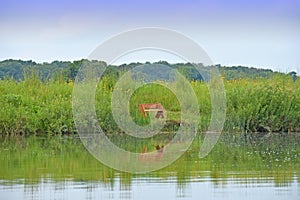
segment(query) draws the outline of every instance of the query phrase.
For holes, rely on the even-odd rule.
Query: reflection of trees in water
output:
[[[0,174],[2,186],[8,185],[23,184],[28,188],[33,187],[38,187],[43,181],[64,184],[68,185],[68,182],[83,183],[88,184],[87,188],[100,186],[116,190],[116,184],[120,184],[121,190],[130,190],[134,180],[146,180],[156,178],[159,180],[172,181],[176,181],[177,187],[179,194],[184,194],[188,189],[191,181],[202,182],[212,182],[216,187],[220,187],[233,181],[239,184],[273,182],[275,186],[288,186],[296,180],[300,182],[300,175],[299,171],[300,161],[300,134],[274,135],[267,137],[254,137],[246,142],[243,134],[223,134],[219,142],[208,156],[202,159],[197,158],[200,145],[201,146],[203,137],[197,137],[189,150],[179,159],[169,166],[159,171],[145,174],[138,174],[120,173],[101,164],[87,152],[78,138],[74,137],[61,136],[45,138],[38,137],[18,138],[1,138],[0,149],[0,163],[1,167]],[[166,144],[163,135],[159,135],[159,140],[152,139],[146,143],[138,144],[138,142],[128,139],[122,145],[130,149],[137,146],[137,152],[141,152],[144,145],[149,145],[148,149],[150,152],[151,146],[155,152],[155,144]],[[118,141],[115,137],[112,141]]]

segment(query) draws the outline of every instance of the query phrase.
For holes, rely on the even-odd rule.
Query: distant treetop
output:
[[[54,79],[58,77],[65,79],[66,81],[70,80],[74,80],[80,67],[82,66],[83,61],[92,62],[99,62],[104,63],[101,61],[88,61],[83,59],[71,62],[72,61],[54,61],[50,63],[37,63],[31,60],[26,61],[9,59],[9,60],[0,61],[0,79],[10,79],[12,78],[17,81],[24,80],[24,74],[31,72],[35,72],[43,80]],[[230,67],[218,65],[215,65],[218,69],[223,77],[228,80],[235,79],[239,79],[243,78],[254,79],[261,77],[266,78],[270,78],[277,74],[278,75],[287,75],[279,72],[274,72],[269,69],[259,69],[251,67],[237,66],[232,66]],[[187,78],[191,80],[202,80],[207,75],[209,66],[204,66],[200,63],[196,64],[188,63],[181,63],[171,64],[166,61],[159,61],[152,64],[159,64],[166,65],[172,68],[176,69]],[[136,62],[138,63],[123,64],[118,66],[113,65],[109,65],[106,70],[104,74],[111,74],[117,77],[119,76],[120,72],[125,71],[132,69],[137,66],[142,65],[143,63]],[[295,77],[297,77],[296,72],[292,71],[288,75]],[[201,69],[201,75],[195,67],[196,66]],[[144,64],[151,64],[149,61]]]

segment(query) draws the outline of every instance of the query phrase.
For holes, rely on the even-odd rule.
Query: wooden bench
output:
[[[156,116],[154,117],[158,118],[162,117],[162,118],[166,117],[164,115],[164,111],[162,106],[161,103],[155,103],[151,104],[139,104],[139,109],[141,113],[142,113],[145,118],[147,117],[146,111],[147,112],[156,112]]]

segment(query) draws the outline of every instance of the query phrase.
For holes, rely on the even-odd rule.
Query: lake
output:
[[[218,143],[207,157],[199,159],[198,152],[203,140],[203,136],[198,136],[189,149],[176,161],[170,165],[160,170],[148,173],[134,174],[116,171],[102,164],[92,156],[88,152],[76,136],[23,137],[16,138],[1,137],[0,150],[0,199],[152,199],[273,199],[299,199],[300,195],[300,133],[292,134],[275,134],[260,136],[253,134],[222,134]],[[134,147],[137,151],[141,151],[145,145],[149,148],[156,142],[152,140],[147,143],[139,143],[127,140],[125,146],[129,148]]]

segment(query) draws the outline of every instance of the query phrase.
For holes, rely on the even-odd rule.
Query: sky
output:
[[[27,0],[22,1],[10,0],[5,1],[0,0],[0,60],[13,59],[32,60],[38,62],[50,62],[56,60],[71,61],[86,58],[98,46],[113,36],[125,31],[145,27],[158,27],[173,30],[185,35],[193,40],[203,48],[215,64],[219,64],[228,66],[239,65],[251,67],[266,68],[284,72],[295,71],[299,74],[300,66],[300,0],[266,0],[262,1],[256,0],[249,1],[239,0],[217,0],[197,1],[187,0],[183,1],[175,0],[112,0],[108,1],[94,0],[79,1],[75,0],[69,1],[60,1],[56,0],[48,1]],[[164,54],[150,52],[151,56],[147,53],[136,53],[119,60],[117,64],[122,62],[165,60],[173,62],[180,61],[173,57]]]

